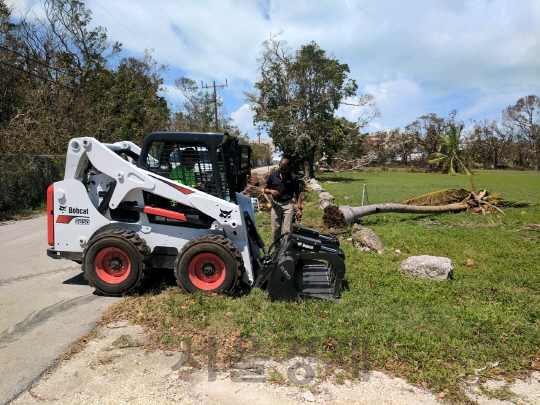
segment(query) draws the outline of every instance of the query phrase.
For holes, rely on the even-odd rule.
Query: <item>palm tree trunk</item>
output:
[[[428,214],[448,212],[457,212],[467,210],[468,206],[467,204],[453,204],[441,206],[414,206],[401,204],[387,203],[380,204],[376,204],[359,207],[340,206],[339,209],[343,217],[343,221],[347,226],[355,222],[362,217],[375,214],[391,212],[421,214]],[[333,212],[335,216],[337,213]]]

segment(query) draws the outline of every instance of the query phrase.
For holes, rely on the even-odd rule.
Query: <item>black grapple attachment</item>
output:
[[[266,287],[271,301],[284,300],[293,300],[305,298],[314,298],[339,301],[340,297],[339,289],[345,273],[344,254],[339,245],[338,239],[327,235],[323,235],[311,228],[294,225],[292,233],[284,236],[282,243],[270,256],[265,257],[259,271],[255,286]]]

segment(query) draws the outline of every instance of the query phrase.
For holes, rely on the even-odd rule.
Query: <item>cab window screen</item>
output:
[[[205,192],[218,197],[216,182],[213,172],[210,152],[205,145],[188,145],[167,141],[155,141],[150,146],[146,161],[149,171],[170,179],[176,182]]]

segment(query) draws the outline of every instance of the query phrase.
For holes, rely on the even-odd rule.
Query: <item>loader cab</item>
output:
[[[143,169],[228,201],[236,202],[236,192],[242,191],[247,184],[247,177],[250,172],[251,148],[246,145],[240,145],[238,139],[230,136],[226,133],[197,133],[175,132],[154,132],[147,136],[141,149],[141,153],[138,164]]]

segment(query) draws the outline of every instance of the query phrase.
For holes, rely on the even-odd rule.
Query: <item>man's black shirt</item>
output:
[[[274,196],[274,200],[278,202],[282,202],[290,200],[294,196],[298,197],[300,193],[300,189],[298,180],[297,176],[289,172],[286,172],[283,179],[281,179],[279,170],[271,173],[268,178],[266,184],[266,189],[276,190],[281,194],[278,196]]]

